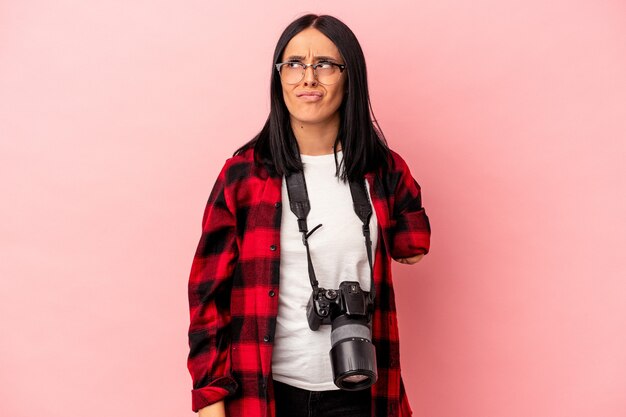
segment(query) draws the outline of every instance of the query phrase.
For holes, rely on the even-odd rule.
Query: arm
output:
[[[224,401],[220,401],[210,405],[199,410],[198,417],[224,417],[226,416],[225,412]]]
[[[393,259],[396,261],[400,263],[407,264],[411,265],[416,263],[420,261],[424,256],[424,254],[420,254],[410,258],[405,258]]]
[[[202,234],[193,260],[189,279],[188,290],[190,314],[189,339],[189,353],[187,365],[193,381],[192,398],[192,410],[195,411],[221,401],[227,396],[235,392],[238,385],[230,373],[230,300],[231,277],[238,255],[235,216],[229,205],[227,177],[227,165],[225,164],[212,190],[205,208],[202,224]],[[216,405],[212,410],[220,407]]]
[[[392,151],[395,167],[389,176],[390,188],[393,192],[393,206],[391,224],[392,224],[391,257],[398,262],[405,264],[414,264],[418,262],[429,252],[431,231],[429,220],[421,201],[421,188],[413,177],[407,164],[398,154]]]

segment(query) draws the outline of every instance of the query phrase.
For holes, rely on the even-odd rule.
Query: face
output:
[[[296,84],[288,84],[281,80],[283,95],[286,106],[291,115],[292,121],[307,123],[323,123],[339,117],[338,109],[342,103],[346,72],[342,72],[338,81],[330,86],[318,82],[314,75],[312,67],[307,67],[304,78]],[[317,29],[313,28],[307,28],[299,33],[290,40],[285,49],[280,62],[298,61],[307,64],[315,64],[321,62],[329,61],[341,64],[345,64],[338,49],[334,43]],[[306,92],[314,92],[319,96],[301,95]]]

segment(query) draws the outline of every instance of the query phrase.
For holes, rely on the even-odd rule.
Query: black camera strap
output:
[[[297,216],[299,230],[302,234],[302,240],[307,252],[308,270],[310,280],[313,291],[317,293],[319,288],[319,284],[316,278],[310,254],[308,239],[315,230],[322,226],[322,224],[317,225],[309,233],[306,220],[310,210],[310,204],[303,171],[298,171],[286,175],[286,181],[291,211]],[[362,230],[365,240],[366,249],[370,268],[370,276],[371,280],[370,289],[370,296],[373,301],[375,297],[375,287],[373,271],[370,232],[369,223],[372,212],[372,208],[369,201],[364,181],[350,182],[350,189],[353,202],[354,211],[363,223]]]
[[[374,300],[376,291],[375,292],[375,287],[373,271],[372,246],[369,224],[372,213],[372,207],[369,201],[365,187],[365,178],[361,181],[357,182],[350,182],[350,187],[353,203],[354,211],[363,223],[362,230],[365,239],[365,243],[369,266],[370,266],[370,294],[371,300]]]

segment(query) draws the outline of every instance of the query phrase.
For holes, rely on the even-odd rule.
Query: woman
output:
[[[421,202],[420,188],[403,159],[388,147],[380,129],[375,127],[370,107],[364,56],[356,37],[344,23],[333,17],[308,14],[292,22],[282,34],[275,49],[271,85],[271,110],[265,126],[256,137],[236,151],[225,163],[210,194],[203,218],[202,234],[192,265],[189,283],[190,322],[188,367],[193,380],[192,408],[200,417],[219,416],[411,416],[400,372],[398,335],[390,260],[412,265],[429,251],[430,225]],[[374,292],[371,341],[375,349],[377,381],[366,389],[347,391],[335,386],[329,352],[331,348],[330,325],[322,324],[317,331],[310,328],[306,308],[313,290],[306,250],[310,253],[312,268],[321,288],[337,289],[343,281],[357,282],[366,294]],[[303,172],[310,205],[307,222],[312,227],[308,233],[299,229],[296,215],[291,209],[286,179],[295,172]],[[368,220],[360,220],[354,211],[349,182],[364,184],[373,210]],[[364,228],[372,229],[370,252],[369,260]]]

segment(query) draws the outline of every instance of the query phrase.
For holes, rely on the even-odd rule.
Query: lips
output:
[[[322,93],[317,91],[304,91],[296,94],[296,95],[300,100],[308,102],[317,102],[322,100]]]

